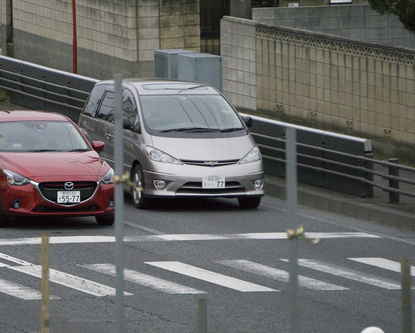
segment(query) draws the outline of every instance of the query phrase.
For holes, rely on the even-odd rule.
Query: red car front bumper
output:
[[[59,204],[48,199],[43,196],[38,188],[32,184],[28,184],[23,186],[13,186],[3,181],[1,185],[1,206],[3,215],[8,216],[92,216],[114,214],[114,185],[99,183],[97,188],[92,197],[80,203],[74,204]]]

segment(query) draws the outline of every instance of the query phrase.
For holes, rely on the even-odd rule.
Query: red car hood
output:
[[[108,171],[109,167],[99,156],[95,151],[88,151],[86,152],[52,152],[30,153],[0,153],[0,163],[2,168],[10,170],[37,182],[46,181],[64,181],[68,180],[77,181],[88,180],[93,181],[97,181]]]

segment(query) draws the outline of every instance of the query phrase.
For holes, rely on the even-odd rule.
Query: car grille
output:
[[[185,194],[211,194],[215,195],[236,193],[245,191],[245,188],[238,182],[233,181],[225,183],[225,188],[219,189],[204,189],[202,186],[202,182],[188,182],[184,184],[181,188],[176,191],[176,193]]]
[[[223,166],[237,164],[239,160],[230,160],[214,161],[216,160],[210,161],[190,160],[180,160],[184,163],[188,165],[203,166],[210,167]]]
[[[66,191],[64,187],[65,182],[45,182],[39,184],[39,189],[44,198],[48,200],[57,203],[57,191]],[[95,182],[73,182],[74,185],[73,190],[80,191],[81,198],[81,202],[85,201],[91,198],[94,194],[97,188],[98,184]],[[73,205],[73,203],[61,204],[64,205]]]

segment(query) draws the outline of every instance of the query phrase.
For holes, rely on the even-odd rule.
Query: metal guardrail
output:
[[[317,147],[304,143],[297,142],[297,147],[298,169],[302,168],[308,172],[315,172],[321,175],[330,174],[340,178],[361,184],[357,187],[361,190],[360,197],[373,198],[373,190],[376,188],[389,194],[389,203],[399,203],[400,199],[400,195],[415,198],[415,168],[398,164],[398,160],[393,158],[386,161],[374,159],[372,153],[365,153],[363,156]],[[271,149],[274,154],[266,154],[262,153],[264,161],[273,164],[273,168],[269,169],[268,173],[275,173],[279,176],[284,176],[285,168],[285,139],[259,134],[254,132],[253,135],[259,146],[262,151]],[[307,154],[301,153],[304,149],[313,149],[321,152],[321,157]],[[337,155],[338,160],[330,159],[324,157],[325,154],[332,154]],[[274,144],[261,144],[261,139],[273,140]],[[342,162],[341,159],[348,159],[355,160],[354,164]],[[310,160],[314,165],[308,164],[300,161],[305,159]],[[330,188],[322,183],[313,185]],[[335,168],[342,168],[343,172],[336,171]],[[332,189],[342,192],[337,187]],[[319,162],[322,166],[316,166]],[[401,176],[403,172],[407,176]],[[344,172],[345,168],[349,172]],[[350,193],[359,195],[359,193]]]
[[[59,112],[68,116],[73,120],[77,120],[84,104],[89,94],[97,80],[66,72],[3,56],[0,56],[0,87],[8,92],[13,103],[34,109],[53,111]]]
[[[401,195],[410,198],[415,198],[415,168],[399,165],[397,160],[382,161],[373,159],[371,141],[367,139],[358,138],[289,124],[273,120],[252,116],[254,122],[251,131],[263,155],[265,171],[269,174],[285,177],[285,128],[294,126],[297,130],[297,145],[298,181],[361,197],[372,198],[375,188],[388,193],[390,203],[398,203]],[[98,80],[41,66],[7,57],[0,56],[0,88],[8,92],[12,103],[35,109],[59,112],[65,114],[77,123],[81,110],[93,86]]]

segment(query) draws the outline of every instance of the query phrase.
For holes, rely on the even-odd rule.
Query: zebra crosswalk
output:
[[[289,272],[281,268],[268,266],[261,263],[242,259],[234,260],[217,260],[209,262],[209,267],[214,267],[214,271],[204,268],[177,261],[155,261],[144,262],[144,267],[154,267],[157,272],[172,273],[188,279],[196,279],[205,283],[245,293],[262,292],[279,292],[285,284],[289,283]],[[350,280],[387,290],[400,290],[399,275],[398,273],[395,281],[364,272],[364,266],[360,266],[362,270],[358,270],[312,259],[298,259],[298,265],[304,268],[299,278],[299,287],[317,291],[332,291],[343,292],[351,289],[338,282]],[[130,283],[123,295],[130,296],[134,295],[133,284],[174,295],[190,295],[207,293],[207,290],[200,290],[149,274],[125,268],[124,273],[124,280]],[[116,290],[112,287],[81,277],[50,268],[50,282],[84,293],[98,297],[109,296],[115,296]],[[0,262],[0,272],[7,269],[33,277],[41,278],[41,266],[4,254],[0,253],[0,259],[8,262]],[[0,292],[24,300],[41,300],[41,295],[40,291],[0,277]],[[399,273],[399,263],[385,258],[373,257],[347,258],[343,265],[353,262],[394,272]],[[97,274],[95,278],[99,279],[101,275],[116,277],[116,266],[109,263],[98,263],[96,264],[77,264],[77,272],[80,268]],[[253,279],[255,275],[271,280],[268,285],[272,285],[273,281],[279,281],[279,289],[261,285],[246,280],[249,275]],[[336,276],[336,284],[305,276],[312,272],[324,273],[323,277]],[[221,272],[221,267],[234,270],[233,276],[226,275]],[[63,299],[64,295],[51,295],[50,299],[54,300]],[[237,272],[243,272],[244,279],[239,279],[234,277]],[[287,263],[288,259],[280,258],[278,262]],[[415,271],[412,265],[412,277]]]

